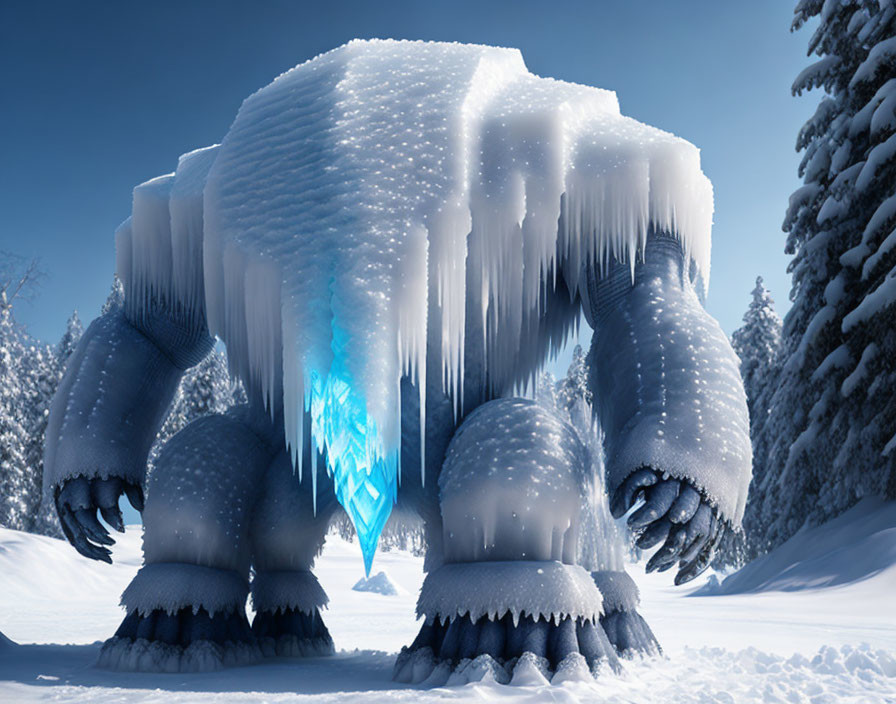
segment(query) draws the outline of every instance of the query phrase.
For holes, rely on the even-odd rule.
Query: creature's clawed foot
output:
[[[537,620],[524,614],[516,620],[509,613],[499,619],[481,618],[474,623],[467,614],[442,624],[438,619],[424,625],[412,645],[402,649],[395,666],[393,677],[396,681],[434,686],[463,684],[474,681],[491,680],[501,683],[519,684],[554,683],[571,679],[589,679],[605,666],[618,671],[619,663],[616,652],[599,623],[586,619],[563,618],[558,621]]]
[[[211,614],[202,607],[195,612],[190,607],[171,613],[158,609],[142,615],[136,608],[126,617],[114,636],[103,645],[97,665],[104,668],[125,671],[158,672],[187,672],[210,671],[258,662],[262,655],[243,610],[234,610]]]
[[[330,655],[334,653],[333,641],[317,608],[310,611],[304,611],[292,609],[282,609],[274,611],[258,611],[252,624],[252,630],[265,657],[309,657]]]

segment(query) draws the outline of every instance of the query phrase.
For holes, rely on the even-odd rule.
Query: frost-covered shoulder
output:
[[[118,275],[124,283],[129,307],[142,308],[154,295],[196,313],[204,313],[203,236],[203,195],[207,175],[217,152],[217,145],[181,155],[176,172],[152,179],[134,188],[132,215],[116,231],[116,266]]]

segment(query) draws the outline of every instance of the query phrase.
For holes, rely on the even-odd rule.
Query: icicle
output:
[[[316,517],[317,501],[317,473],[318,455],[321,450],[316,445],[312,444],[311,455],[311,470],[312,492],[313,513]]]
[[[425,487],[426,473],[426,380],[425,358],[423,364],[418,365],[418,375],[417,379],[419,399],[419,422],[420,444],[420,458],[421,486]]]

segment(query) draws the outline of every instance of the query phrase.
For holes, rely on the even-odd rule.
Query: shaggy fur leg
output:
[[[144,564],[121,597],[128,614],[115,636],[102,648],[99,665],[110,668],[154,672],[183,672],[209,670],[257,661],[261,656],[245,614],[250,558],[248,534],[249,508],[257,501],[261,480],[274,454],[265,440],[245,422],[238,408],[225,415],[206,416],[188,425],[163,447],[150,479],[144,516]]]
[[[311,570],[316,556],[321,550],[330,517],[337,504],[331,489],[320,488],[316,513],[313,503],[309,476],[301,483],[294,474],[289,456],[284,451],[274,461],[267,472],[261,497],[253,510],[250,535],[255,573],[251,588],[253,605],[257,613],[252,628],[266,657],[303,657],[329,655],[334,652],[333,642],[321,615],[328,601],[326,594]]]
[[[114,636],[103,645],[97,665],[104,668],[125,671],[156,672],[193,672],[218,670],[228,667],[255,663],[261,659],[261,652],[250,627],[244,611],[219,612],[212,615],[202,607],[195,614],[191,608],[184,608],[172,614],[158,608],[144,615],[135,610],[126,617]]]
[[[591,574],[603,597],[604,613],[600,619],[600,624],[619,655],[623,657],[632,657],[636,655],[651,656],[662,653],[659,643],[646,622],[637,610],[640,601],[637,587],[629,575],[622,571],[604,571]]]
[[[393,676],[398,681],[431,684],[458,684],[485,679],[523,684],[591,678],[593,669],[605,664],[618,668],[618,657],[597,620],[601,614],[601,596],[589,572],[576,564],[582,497],[585,493],[584,449],[574,430],[530,400],[506,398],[485,403],[468,416],[452,438],[438,481],[442,529],[443,563],[429,572],[421,590],[416,611],[427,620],[413,644],[400,653]]]
[[[281,611],[259,611],[252,622],[252,630],[265,657],[308,657],[332,655],[334,651],[333,642],[319,611],[315,608],[311,613],[292,609]]]
[[[396,663],[393,678],[401,682],[418,683],[440,673],[447,679],[460,677],[465,682],[490,676],[500,683],[522,678],[531,679],[537,671],[542,679],[549,680],[562,673],[561,679],[582,678],[606,666],[618,671],[619,662],[614,649],[599,623],[584,619],[563,618],[557,622],[522,615],[515,624],[511,615],[507,614],[502,618],[494,620],[484,617],[474,622],[467,616],[459,617],[448,623],[435,622],[423,626],[411,646],[403,649]]]

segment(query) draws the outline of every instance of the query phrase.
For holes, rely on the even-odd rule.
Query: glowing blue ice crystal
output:
[[[366,573],[368,577],[381,532],[390,514],[397,496],[398,474],[398,450],[382,456],[376,423],[367,415],[365,399],[354,390],[342,359],[342,336],[334,329],[333,350],[337,353],[325,379],[315,372],[311,374],[310,410],[312,435],[318,450],[325,454],[328,473],[333,478],[337,498],[347,512],[355,527],[362,552]]]

